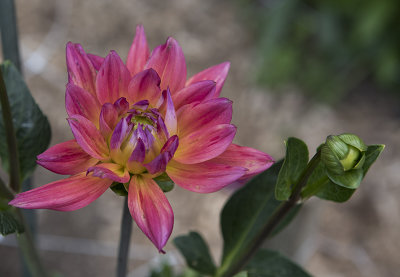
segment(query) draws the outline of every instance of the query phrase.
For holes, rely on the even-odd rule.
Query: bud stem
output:
[[[128,197],[126,196],[124,201],[123,212],[121,222],[120,238],[118,254],[117,266],[117,270],[116,277],[125,277],[127,272],[127,266],[129,251],[130,241],[132,229],[132,218],[128,206]]]

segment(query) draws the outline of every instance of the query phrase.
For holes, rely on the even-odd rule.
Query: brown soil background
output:
[[[36,100],[50,120],[53,134],[52,145],[73,138],[66,121],[64,102],[64,90],[67,79],[64,52],[66,41],[80,42],[86,51],[104,56],[112,49],[125,58],[133,38],[136,24],[144,25],[151,48],[163,43],[169,35],[178,40],[184,51],[188,68],[188,76],[217,63],[231,60],[231,70],[222,94],[234,101],[234,123],[238,128],[235,143],[257,148],[270,154],[277,160],[284,155],[283,140],[289,136],[301,137],[309,146],[311,152],[330,134],[353,132],[363,138],[367,144],[382,143],[387,145],[380,159],[372,168],[358,191],[348,203],[338,204],[312,199],[298,218],[282,236],[274,241],[273,245],[289,254],[315,276],[332,277],[347,276],[356,277],[397,276],[399,267],[400,233],[400,191],[399,180],[400,158],[398,103],[366,88],[335,107],[312,103],[294,89],[288,89],[286,94],[274,94],[255,85],[253,76],[257,59],[253,41],[233,4],[228,1],[194,0],[148,1],[74,0],[17,0],[17,7],[20,41],[25,77]],[[70,277],[89,276],[107,277],[114,276],[116,248],[118,242],[122,200],[108,190],[102,197],[87,207],[77,211],[65,213],[42,210],[38,212],[38,230],[41,255],[48,270]],[[167,194],[175,213],[175,224],[172,238],[196,229],[203,234],[211,246],[216,261],[221,254],[221,240],[218,222],[219,212],[231,191],[225,190],[214,194],[202,195],[176,188]],[[178,268],[184,263],[170,240],[166,248],[168,254],[162,257],[135,225],[132,238],[129,276],[146,276],[148,269],[167,259]],[[19,276],[20,270],[17,250],[13,245],[13,237],[0,240],[0,276]],[[36,171],[34,182],[36,186],[56,180],[61,177],[40,168]]]

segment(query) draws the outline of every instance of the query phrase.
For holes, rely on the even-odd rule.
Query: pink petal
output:
[[[157,173],[164,172],[168,163],[172,158],[177,149],[179,144],[179,140],[177,136],[175,135],[171,137],[170,137],[161,150],[159,155],[155,157],[152,161],[144,165],[148,170],[150,174],[155,174]]]
[[[176,135],[177,131],[177,119],[175,111],[174,104],[172,100],[170,91],[168,88],[167,90],[163,92],[163,95],[165,106],[161,108],[165,111],[164,122],[166,126],[170,136]]]
[[[103,137],[99,131],[91,121],[82,116],[79,115],[75,115],[68,119],[67,119],[75,138],[77,142],[86,153],[97,159],[102,160],[108,157],[108,147]]]
[[[87,173],[93,172],[93,176],[96,177],[111,179],[112,180],[119,183],[127,183],[130,179],[130,175],[126,168],[118,164],[112,163],[101,163],[101,164],[91,167],[87,170]]]
[[[216,90],[216,82],[209,80],[204,81],[196,82],[182,89],[173,95],[173,101],[177,111],[181,106],[195,102],[200,102],[214,97]]]
[[[142,71],[148,59],[150,50],[149,49],[146,38],[143,26],[139,24],[136,28],[136,33],[128,54],[126,63],[127,67],[131,74],[132,77],[139,72]]]
[[[107,139],[110,137],[117,123],[118,119],[118,113],[116,109],[113,104],[109,103],[105,103],[102,107],[100,114],[99,123],[100,131],[103,136]]]
[[[100,107],[98,102],[94,95],[93,95],[81,88],[70,83],[67,84],[65,100],[66,109],[69,116],[77,115],[81,115],[91,121],[97,125],[100,112]]]
[[[132,79],[128,87],[128,101],[132,103],[138,102],[142,100],[147,100],[155,107],[158,101],[161,96],[161,91],[159,86],[160,84],[160,78],[157,73],[157,72],[152,69],[147,69],[135,75]]]
[[[194,164],[183,164],[172,159],[168,165],[166,171],[169,177],[178,185],[188,190],[201,193],[208,193],[217,191],[232,183],[244,175],[246,171],[246,169],[242,167],[232,166],[224,164],[221,164],[210,161]]]
[[[97,72],[100,68],[105,59],[105,58],[100,56],[88,53],[87,55],[89,59],[92,63],[93,66]]]
[[[115,51],[111,51],[107,57],[99,70],[96,81],[97,89],[97,97],[101,104],[107,103],[113,103],[121,97],[126,97],[128,85],[130,81],[130,74],[128,70],[121,59]]]
[[[186,86],[188,86],[194,83],[204,80],[212,80],[216,82],[216,90],[215,97],[218,97],[221,91],[227,76],[230,67],[230,63],[229,62],[226,62],[219,64],[206,69],[198,73],[192,77],[186,82]]]
[[[267,154],[252,148],[248,147],[243,147],[235,144],[231,144],[223,153],[210,161],[211,162],[219,163],[228,165],[233,166],[239,166],[248,169],[245,175],[242,176],[239,180],[247,179],[268,169],[275,161]]]
[[[184,87],[186,79],[187,72],[186,71],[186,65],[184,55],[181,48],[176,40],[172,38],[168,38],[165,44],[161,45],[154,49],[145,67],[146,68],[153,68],[157,72],[161,79],[161,83],[160,86],[161,90],[166,90],[168,86],[172,93],[172,94]]]
[[[95,81],[96,76],[96,72],[90,60],[80,44],[74,44],[68,41],[66,48],[66,58],[68,74],[68,78],[69,82],[81,87],[90,93],[95,94],[96,90]]]
[[[55,145],[51,147],[41,154],[37,156],[37,163],[49,170],[59,174],[69,175],[73,175],[82,172],[86,171],[87,168],[96,164],[98,160],[93,158],[81,149],[78,143],[74,140],[70,140],[65,142]]]
[[[221,124],[213,126],[202,128],[184,137],[180,137],[179,146],[175,154],[174,159],[179,162],[186,164],[191,164],[203,162],[215,158],[225,151],[230,144],[231,144],[236,132],[236,127],[229,124]]]
[[[95,200],[103,194],[111,184],[112,180],[99,178],[90,176],[85,176],[85,172],[65,179],[53,182],[31,190],[18,194],[9,204],[19,208],[32,209],[49,209],[61,211],[71,211],[79,209],[86,206]]]
[[[129,109],[129,104],[125,97],[122,97],[120,98],[113,103],[115,104],[113,104],[115,108],[118,113],[118,116],[121,116],[125,114]]]
[[[195,103],[183,106],[177,113],[178,120],[179,132],[180,136],[184,136],[189,133],[193,132],[202,128],[206,128],[219,124],[227,124],[231,122],[232,116],[232,103],[229,99],[223,98],[216,98],[214,99],[207,100],[201,103]]]
[[[159,251],[164,253],[163,248],[171,234],[174,221],[174,217],[172,209],[166,197],[160,188],[152,179],[143,177],[139,175],[134,175],[129,185],[128,200],[128,206],[131,214],[138,226],[157,248]]]

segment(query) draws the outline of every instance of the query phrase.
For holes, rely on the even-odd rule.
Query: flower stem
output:
[[[19,163],[17,146],[17,142],[12,119],[12,115],[6,88],[1,69],[0,70],[0,99],[3,117],[6,134],[7,143],[8,147],[8,158],[10,181],[10,186],[15,192],[19,192],[21,188],[20,181],[20,167]]]
[[[313,171],[319,163],[320,159],[320,151],[318,151],[313,157],[308,164],[306,169],[305,169],[296,185],[294,186],[294,190],[289,200],[281,204],[268,222],[264,226],[257,236],[253,241],[251,245],[248,249],[237,262],[226,264],[227,265],[222,264],[215,276],[222,277],[229,277],[233,276],[241,270],[251,259],[257,252],[262,245],[265,240],[269,237],[274,230],[292,209],[296,207],[297,203],[301,196],[301,190],[306,184]]]
[[[132,229],[132,218],[128,206],[128,197],[126,196],[124,201],[123,212],[121,222],[120,238],[118,254],[117,267],[117,277],[125,277],[127,272],[127,265],[129,252],[130,240]]]
[[[16,212],[20,220],[24,227],[25,231],[22,233],[17,235],[18,242],[25,261],[29,269],[30,274],[34,277],[47,277],[49,276],[45,270],[41,262],[36,248],[34,244],[32,235],[29,227],[25,219],[25,218],[20,209],[16,209]]]

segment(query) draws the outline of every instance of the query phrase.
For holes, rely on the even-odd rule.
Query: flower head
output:
[[[121,184],[128,195],[128,205],[135,222],[161,252],[172,231],[174,217],[170,204],[155,180],[161,177],[169,179],[179,186],[194,192],[205,193],[217,191],[237,180],[244,180],[270,167],[273,162],[270,156],[257,150],[232,144],[237,129],[231,124],[232,112],[232,101],[219,96],[229,69],[229,63],[223,63],[207,69],[186,80],[186,65],[182,49],[174,38],[168,38],[166,43],[155,48],[150,55],[143,27],[139,25],[125,64],[114,50],[105,58],[86,53],[79,44],[68,43],[66,49],[69,82],[66,87],[66,109],[69,117],[68,121],[75,139],[57,144],[38,156],[38,163],[53,172],[73,176],[19,194],[9,204],[19,207],[32,209],[43,208],[64,211],[76,210],[87,205],[96,199],[110,187]]]

